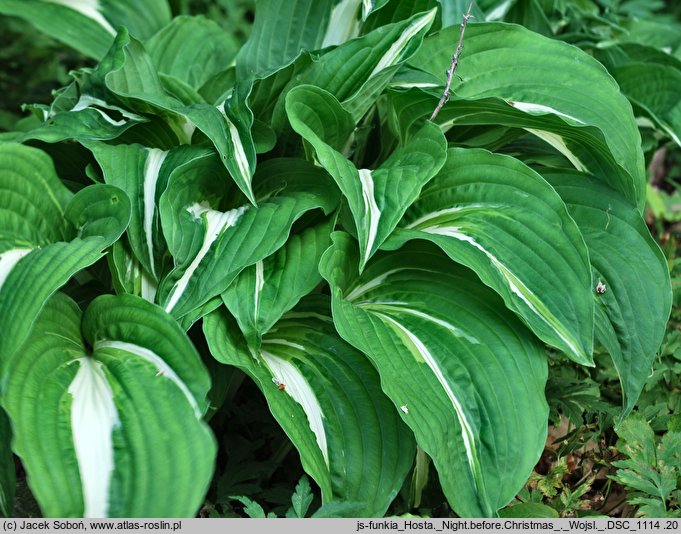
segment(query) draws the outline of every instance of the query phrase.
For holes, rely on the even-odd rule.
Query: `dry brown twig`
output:
[[[461,24],[459,37],[457,47],[451,59],[450,67],[447,71],[447,79],[444,92],[429,120],[433,121],[439,113],[445,103],[449,100],[451,93],[451,85],[455,71],[458,65],[463,46],[463,39],[468,22],[472,17],[471,12],[474,4],[474,0],[472,0]]]

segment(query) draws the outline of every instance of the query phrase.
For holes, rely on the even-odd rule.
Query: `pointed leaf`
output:
[[[425,188],[418,200],[414,203],[385,247],[394,250],[410,239],[427,239],[441,247],[449,257],[475,271],[482,281],[500,294],[509,308],[518,314],[537,336],[546,342],[563,350],[578,363],[592,365],[593,331],[593,309],[591,276],[588,253],[579,229],[571,218],[562,200],[542,177],[515,159],[476,149],[449,149],[447,162],[441,171]]]
[[[204,321],[204,330],[212,353],[219,361],[237,366],[249,375],[263,392],[273,414],[298,450],[304,469],[321,487],[323,502],[356,501],[363,504],[351,516],[381,517],[401,486],[412,462],[414,451],[413,439],[380,389],[378,376],[366,357],[337,337],[328,313],[328,301],[319,295],[304,301],[292,312],[284,316],[264,337],[261,350],[251,354],[234,320],[224,308],[209,315]]]
[[[231,98],[217,106],[199,103],[188,105],[166,92],[151,58],[140,41],[133,38],[122,28],[111,49],[98,68],[100,77],[105,88],[139,112],[169,113],[174,118],[172,122],[185,143],[189,142],[195,129],[202,131],[211,141],[220,154],[222,162],[235,182],[248,198],[253,202],[251,181],[255,166],[255,148],[250,131],[253,121],[253,116],[246,103],[251,86],[241,86],[233,91]],[[97,89],[97,84],[93,81],[93,87]]]
[[[449,99],[435,120],[446,131],[454,126],[481,125],[501,125],[514,128],[522,128],[563,155],[575,169],[599,176],[615,189],[621,192],[634,204],[638,194],[630,173],[618,164],[606,142],[602,132],[593,126],[577,125],[568,118],[553,113],[541,107],[524,108],[513,102],[507,102],[499,98],[483,98],[473,100]],[[441,94],[427,93],[416,87],[406,91],[389,92],[393,106],[399,138],[404,142],[430,117],[440,98]],[[404,86],[409,86],[405,79]]]
[[[469,24],[465,37],[465,45],[457,71],[462,80],[453,90],[458,98],[471,99],[498,97],[529,113],[549,113],[568,119],[572,124],[593,126],[600,130],[617,163],[631,176],[632,184],[636,196],[632,199],[641,211],[645,202],[645,174],[639,134],[630,105],[604,67],[583,51],[560,41],[544,37],[520,26],[498,23]],[[459,28],[453,26],[427,38],[411,63],[439,77],[444,85],[445,71],[451,60],[452,48],[458,37]]]
[[[157,282],[164,268],[163,255],[167,253],[167,248],[161,234],[158,204],[160,196],[166,187],[169,175],[177,168],[202,158],[214,158],[214,152],[206,148],[196,147],[178,147],[167,151],[135,145],[112,145],[101,143],[86,143],[85,145],[91,150],[101,168],[106,182],[124,190],[132,201],[132,214],[127,233],[132,251],[151,278]]]
[[[375,9],[371,10],[370,16],[365,16],[360,32],[364,35],[382,26],[393,23],[402,21],[412,17],[417,14],[425,12],[430,10],[437,6],[436,0],[403,0],[398,2],[382,0],[383,6],[377,6],[378,2],[373,2]],[[445,11],[451,6],[452,2],[456,3],[459,0],[447,0],[446,5],[440,5],[440,11],[438,18],[446,16]],[[365,6],[369,3],[362,0],[364,14],[366,11]],[[460,16],[455,23],[461,23],[461,17]]]
[[[323,171],[302,160],[281,159],[264,162],[258,169],[255,193],[259,201],[258,209],[243,203],[240,196],[226,190],[216,177],[218,167],[215,160],[201,159],[177,169],[171,175],[167,189],[160,200],[160,214],[164,232],[176,266],[161,283],[156,300],[176,317],[185,315],[226,290],[241,270],[262,260],[273,253],[285,243],[292,225],[304,212],[319,208],[328,213],[337,206],[337,191]]]
[[[595,179],[580,174],[555,171],[544,174],[566,203],[570,212],[580,229],[588,247],[594,275],[593,295],[596,300],[596,334],[611,355],[623,388],[623,417],[632,409],[648,377],[663,338],[672,303],[671,283],[666,259],[651,235],[642,217],[617,193]],[[604,286],[604,292],[600,295],[595,288],[600,281]]]
[[[397,252],[377,254],[360,278],[354,275],[359,258],[354,242],[345,234],[335,234],[335,243],[323,257],[320,270],[331,286],[334,322],[341,336],[368,355],[381,376],[382,388],[398,408],[400,416],[414,431],[418,444],[433,460],[446,496],[457,514],[463,517],[493,516],[512,499],[525,482],[542,451],[546,437],[548,408],[544,395],[547,372],[546,362],[536,338],[507,310],[498,296],[479,282],[474,273],[454,263],[430,243],[410,243]]]
[[[263,335],[280,319],[283,314],[291,310],[301,298],[311,292],[322,280],[318,270],[318,265],[322,254],[330,244],[330,236],[334,220],[332,219],[290,237],[286,244],[273,255],[243,270],[229,288],[222,294],[222,298],[230,312],[235,318],[249,346],[258,349]]]
[[[186,517],[194,514],[202,501],[212,475],[215,447],[211,432],[201,419],[210,382],[197,352],[172,318],[155,306],[133,296],[102,296],[93,302],[83,317],[75,302],[62,294],[56,294],[48,303],[35,323],[33,334],[11,361],[3,402],[12,420],[15,433],[14,448],[27,470],[32,490],[47,517]]]
[[[417,198],[422,188],[444,164],[446,153],[446,142],[439,128],[429,123],[403,147],[397,150],[375,170],[359,169],[334,148],[342,146],[353,122],[337,100],[329,92],[310,86],[301,86],[292,90],[287,97],[287,112],[293,128],[314,147],[318,159],[324,168],[331,174],[347,200],[355,221],[360,242],[361,254],[360,270],[394,229],[407,208]]]
[[[81,141],[105,141],[115,139],[126,133],[129,129],[146,123],[147,119],[140,115],[129,112],[119,107],[85,95],[68,110],[60,111],[46,111],[42,113],[44,121],[42,125],[27,132],[18,135],[14,140],[18,142],[24,142],[28,140],[36,140],[53,143],[69,139],[73,139]]]
[[[75,80],[64,88],[58,91],[54,100],[49,106],[39,105],[27,106],[41,122],[39,126],[19,135],[15,141],[22,141],[33,139],[53,143],[68,139],[74,139],[80,141],[89,141],[110,140],[121,136],[131,128],[150,122],[149,118],[125,108],[124,103],[105,92],[101,86],[102,70],[111,67],[106,58],[94,69],[76,71],[71,73]]]
[[[642,63],[633,63],[615,68],[611,71],[622,91],[634,104],[642,109],[677,145],[681,146],[681,70],[673,69],[665,65]]]
[[[310,84],[329,92],[346,107],[356,122],[365,114],[402,64],[408,60],[418,49],[426,33],[435,19],[436,9],[418,14],[407,20],[381,27],[366,35],[349,41],[323,55],[297,76],[285,87],[274,111],[274,129],[279,132],[285,124],[286,93],[296,86]]]
[[[652,120],[656,126],[667,134],[677,145],[681,145],[681,112],[679,88],[681,81],[681,60],[656,48],[635,43],[622,43],[616,46],[594,50],[594,56],[605,65],[618,83],[622,91],[638,110]]]

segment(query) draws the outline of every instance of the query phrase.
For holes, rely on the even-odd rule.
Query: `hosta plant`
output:
[[[470,22],[448,100],[434,117],[459,35],[460,2],[327,0],[259,0],[250,39],[239,50],[232,37],[207,18],[173,15],[166,0],[75,3],[55,0],[0,0],[0,12],[22,16],[97,62],[72,73],[73,83],[56,92],[51,106],[28,105],[34,116],[1,138],[0,161],[0,513],[10,514],[14,472],[10,450],[20,458],[43,514],[54,516],[189,516],[197,513],[214,472],[217,443],[206,420],[225,397],[207,369],[207,358],[240,369],[255,382],[321,493],[323,515],[382,516],[400,490],[418,452],[430,456],[449,505],[461,516],[495,516],[521,489],[542,451],[547,431],[547,344],[581,365],[592,366],[594,344],[607,348],[621,379],[624,417],[634,406],[662,338],[671,300],[667,264],[641,218],[647,185],[640,138],[631,105],[603,66],[582,50],[510,23]]]

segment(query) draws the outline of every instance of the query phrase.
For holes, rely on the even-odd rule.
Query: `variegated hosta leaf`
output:
[[[167,247],[162,236],[158,206],[159,199],[166,187],[170,174],[179,167],[192,164],[195,160],[207,158],[214,162],[215,153],[208,148],[195,146],[177,147],[167,151],[155,148],[147,148],[140,145],[112,145],[101,143],[84,143],[92,151],[103,172],[105,181],[124,190],[132,201],[132,214],[127,234],[131,250],[145,271],[148,279],[155,287],[163,273],[167,258]]]
[[[285,87],[274,111],[273,125],[276,131],[280,131],[285,123],[287,92],[297,85],[311,84],[330,93],[344,105],[356,123],[368,111],[400,66],[418,50],[423,38],[435,19],[436,9],[424,13],[418,14],[407,20],[384,26],[364,36],[351,40],[324,54],[295,77]]]
[[[583,51],[560,41],[547,38],[519,26],[499,23],[469,24],[465,37],[466,41],[456,73],[462,79],[455,84],[454,93],[458,98],[470,100],[491,97],[502,98],[516,108],[531,114],[550,114],[564,118],[572,126],[592,126],[601,131],[606,144],[618,165],[630,176],[631,184],[631,200],[641,211],[645,202],[645,186],[646,180],[639,134],[630,105],[604,67]],[[451,60],[452,45],[457,39],[460,28],[453,26],[423,40],[423,45],[410,63],[439,77],[444,85],[445,71]],[[546,140],[559,145],[560,139]]]
[[[544,395],[548,367],[537,340],[505,306],[499,297],[480,282],[473,272],[452,262],[431,243],[409,243],[398,252],[378,254],[359,278],[354,274],[359,260],[355,244],[347,234],[334,234],[335,244],[323,256],[320,270],[331,286],[334,323],[342,337],[368,355],[381,376],[381,387],[399,409],[400,416],[414,431],[419,446],[433,459],[443,490],[454,510],[462,517],[495,516],[498,509],[506,505],[522,487],[540,455],[546,438],[548,408]]]
[[[415,449],[412,434],[400,420],[390,402],[380,390],[378,375],[364,355],[340,339],[334,329],[327,298],[317,294],[304,300],[291,312],[283,316],[264,337],[260,350],[252,351],[248,348],[233,317],[222,307],[204,319],[204,331],[212,354],[221,362],[237,366],[251,377],[264,393],[271,411],[298,450],[304,468],[321,488],[323,502],[357,502],[350,512],[352,516],[381,517],[397,494],[412,463]]]
[[[594,276],[593,294],[596,301],[596,335],[611,355],[618,373],[624,394],[622,418],[626,416],[635,404],[646,380],[650,375],[657,351],[663,339],[672,304],[672,296],[668,266],[665,258],[640,215],[618,194],[593,178],[576,173],[550,171],[543,174],[560,194],[581,231],[589,250]],[[604,292],[600,294],[596,288],[598,283],[603,284]]]
[[[243,270],[222,296],[224,303],[235,318],[250,348],[259,349],[262,337],[284,314],[295,306],[301,298],[311,292],[322,280],[317,268],[321,256],[331,243],[330,236],[336,218],[327,221],[307,229],[290,237],[286,244],[274,254]]]
[[[167,92],[151,58],[140,41],[130,36],[122,27],[107,55],[92,72],[81,75],[79,86],[64,97],[58,109],[44,110],[44,124],[39,128],[21,135],[17,140],[38,139],[48,142],[54,142],[69,138],[87,142],[112,139],[121,135],[130,128],[147,120],[143,114],[153,114],[163,117],[174,130],[177,142],[188,144],[196,130],[203,132],[215,146],[228,173],[248,198],[253,202],[251,179],[255,169],[255,147],[250,130],[253,123],[253,116],[246,103],[250,89],[249,85],[235,88],[229,99],[215,106],[200,102],[189,105]]]
[[[314,147],[317,158],[325,169],[331,174],[347,200],[356,225],[360,243],[361,254],[360,269],[362,268],[393,230],[409,205],[417,199],[422,188],[441,168],[446,159],[446,142],[439,128],[432,124],[427,124],[404,146],[398,149],[375,170],[358,169],[337,149],[345,143],[353,121],[335,97],[324,90],[311,86],[300,86],[290,91],[287,97],[287,111],[292,127]]]
[[[250,131],[253,121],[253,115],[245,103],[250,91],[249,86],[241,86],[235,90],[229,100],[216,106],[199,103],[187,106],[182,102],[166,93],[152,60],[142,44],[122,28],[106,58],[100,65],[107,90],[127,101],[130,106],[142,112],[151,106],[151,111],[165,111],[176,117],[175,123],[181,137],[188,143],[195,129],[202,131],[213,143],[220,154],[222,162],[235,182],[247,197],[254,203],[251,180],[255,167],[255,148]]]
[[[15,431],[13,446],[26,468],[31,488],[45,515],[52,517],[186,517],[195,514],[203,499],[212,475],[216,447],[211,431],[202,420],[210,379],[194,347],[173,319],[156,306],[134,296],[102,296],[93,301],[83,316],[75,302],[58,292],[47,304],[36,321],[31,336],[11,360],[3,400]]]
[[[146,0],[142,2],[133,0],[0,0],[0,14],[19,16],[29,21],[40,30],[60,40],[84,54],[93,58],[100,59],[105,55],[115,36],[118,26],[124,26],[137,37],[143,39],[149,37],[171,21],[171,12],[167,0]]]
[[[50,295],[67,282],[73,275],[101,258],[105,249],[118,239],[125,229],[130,218],[130,202],[126,194],[118,188],[107,185],[91,185],[73,196],[59,180],[49,157],[40,150],[16,144],[0,144],[0,187],[4,192],[0,200],[0,332],[0,376],[5,362],[25,339],[36,316]]]
[[[566,118],[552,114],[527,112],[513,106],[499,98],[483,98],[473,100],[451,99],[445,105],[435,120],[446,132],[454,126],[465,127],[471,125],[502,125],[507,127],[524,129],[560,153],[574,168],[584,172],[589,172],[599,176],[612,187],[634,201],[638,194],[629,173],[616,162],[600,130],[591,126],[575,126]],[[440,98],[440,94],[424,92],[416,87],[406,91],[392,91],[388,93],[394,110],[391,117],[399,139],[404,142],[419,129],[432,113]]]
[[[215,160],[201,159],[177,169],[171,175],[168,186],[160,201],[160,212],[164,233],[176,266],[162,281],[157,294],[157,302],[178,318],[190,312],[226,290],[241,270],[262,260],[280,248],[287,240],[292,224],[307,211],[320,208],[328,215],[338,204],[338,192],[324,171],[303,160],[293,159],[276,159],[266,161],[258,167],[254,192],[258,201],[258,209],[247,203],[237,191],[226,189],[219,179],[219,166]]]
[[[119,137],[132,128],[149,122],[149,118],[124,108],[120,102],[106,102],[100,95],[82,94],[91,76],[88,72],[79,72],[76,80],[61,90],[49,106],[36,104],[27,106],[38,119],[42,121],[41,125],[28,131],[12,134],[15,141],[39,140],[49,143],[54,143],[68,139],[76,139],[80,141],[89,141],[110,140]]]
[[[111,140],[119,137],[134,127],[159,121],[132,111],[120,100],[106,91],[103,82],[104,75],[111,69],[112,63],[108,54],[104,61],[92,70],[88,69],[72,72],[75,81],[58,91],[54,100],[49,106],[36,104],[27,106],[40,121],[41,125],[28,131],[16,135],[15,140],[20,143],[29,140],[38,140],[50,143],[54,143],[68,139],[87,141]],[[172,133],[173,143],[177,143],[177,136]]]
[[[547,407],[543,390],[547,374],[546,363],[535,337],[503,305],[498,297],[479,282],[474,273],[453,263],[430,243],[411,243],[398,252],[378,255],[358,279],[347,266],[358,259],[354,244],[346,234],[336,234],[335,243],[323,257],[320,270],[331,285],[334,321],[341,336],[368,355],[378,370],[383,389],[400,411],[401,418],[413,429],[418,444],[433,460],[446,496],[454,509],[460,516],[492,516],[513,497],[522,486],[540,454],[545,440]],[[513,415],[506,410],[513,405]]]
[[[155,231],[159,226],[158,210],[156,205],[158,196],[157,189],[158,181],[161,168],[169,152],[163,150],[146,148],[139,145],[110,145],[102,143],[86,145],[93,153],[102,169],[105,181],[126,191],[132,202],[132,214],[127,233],[131,248],[151,277],[157,281],[160,267],[160,245]]]
[[[441,247],[449,257],[475,271],[483,282],[502,296],[508,308],[519,314],[532,331],[544,341],[563,350],[578,363],[592,365],[593,333],[593,317],[592,284],[588,252],[579,229],[570,216],[562,200],[542,177],[517,160],[478,149],[449,149],[447,162],[435,178],[429,182],[418,199],[407,211],[399,227],[385,244],[385,248],[396,249],[410,239],[427,239]]]

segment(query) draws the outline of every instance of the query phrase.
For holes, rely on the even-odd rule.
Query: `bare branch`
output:
[[[429,120],[433,121],[439,113],[445,103],[449,100],[451,93],[451,85],[455,71],[458,65],[459,59],[462,51],[464,35],[469,19],[472,18],[471,12],[474,4],[474,0],[472,0],[462,22],[457,47],[451,59],[451,63],[447,73],[447,79],[444,92]]]

